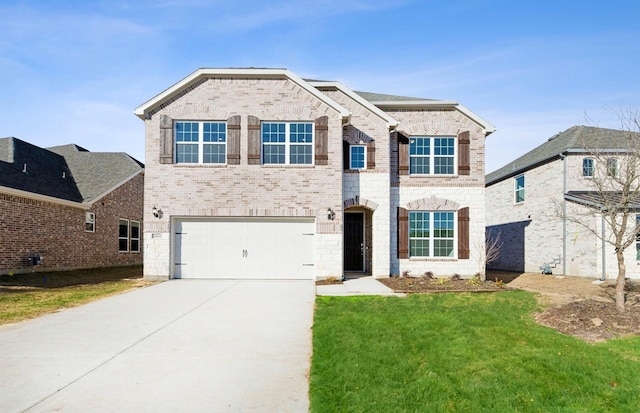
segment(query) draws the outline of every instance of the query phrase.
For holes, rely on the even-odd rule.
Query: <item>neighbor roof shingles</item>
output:
[[[629,142],[631,138],[640,139],[640,134],[627,131],[584,126],[573,126],[565,131],[555,135],[539,146],[513,161],[486,176],[486,184],[490,185],[518,174],[556,158],[565,152],[573,150],[577,151],[612,150],[623,150],[631,148],[638,148],[638,143]]]

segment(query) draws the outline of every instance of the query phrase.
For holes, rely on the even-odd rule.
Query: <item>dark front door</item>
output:
[[[344,261],[345,271],[364,271],[363,264],[364,239],[363,234],[363,221],[364,214],[360,213],[345,213],[344,232]]]

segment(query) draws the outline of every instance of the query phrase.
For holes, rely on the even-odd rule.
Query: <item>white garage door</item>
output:
[[[174,221],[174,278],[286,279],[313,279],[313,241],[315,229],[314,219],[206,219],[183,219]]]

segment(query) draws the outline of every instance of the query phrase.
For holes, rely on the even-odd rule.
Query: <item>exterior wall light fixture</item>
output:
[[[334,220],[335,218],[335,212],[329,207],[327,210],[327,216],[328,220]]]
[[[162,218],[163,214],[162,210],[157,209],[155,205],[152,209],[152,213],[154,217],[159,219]]]

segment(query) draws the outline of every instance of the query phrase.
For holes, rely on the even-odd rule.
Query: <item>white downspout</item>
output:
[[[606,245],[605,240],[605,218],[604,211],[601,211],[601,215],[602,237],[602,275],[601,273],[600,281],[605,281],[606,277],[606,256],[605,249]]]
[[[567,275],[566,249],[567,251],[566,239],[567,241],[567,221],[566,217],[567,211],[567,202],[565,196],[567,193],[567,164],[566,155],[562,154],[558,154],[563,162],[563,203],[562,207],[563,209],[562,214],[563,218],[562,251],[563,271],[563,275]]]

